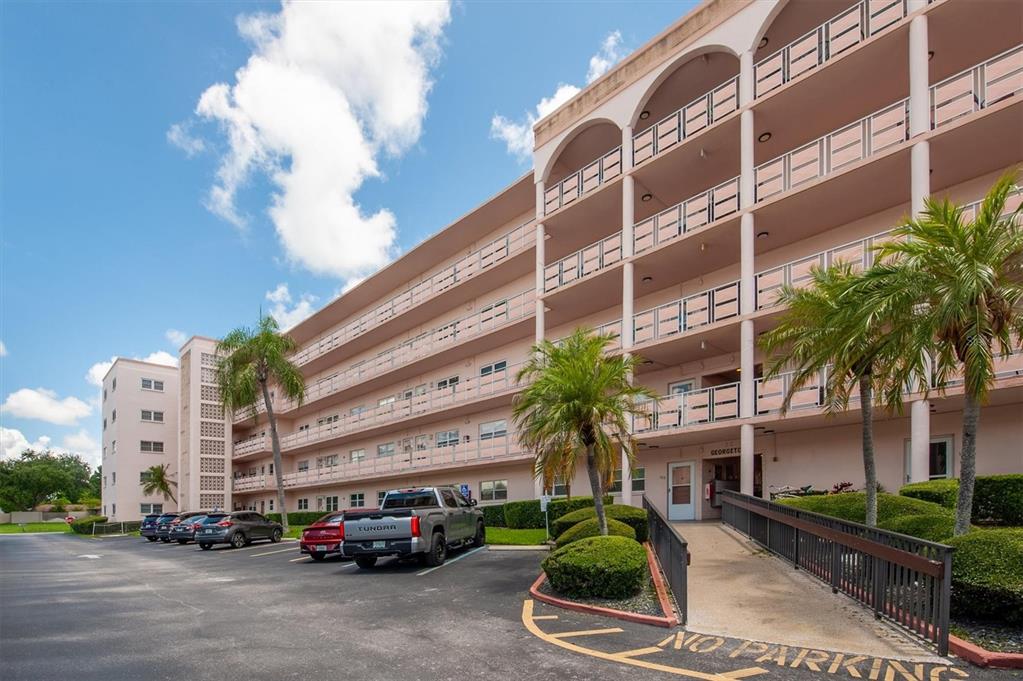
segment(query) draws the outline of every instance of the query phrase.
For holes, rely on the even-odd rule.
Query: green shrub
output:
[[[879,524],[879,528],[904,534],[928,541],[944,543],[953,536],[955,521],[954,516],[948,512],[943,514],[932,514],[910,515],[893,518]]]
[[[554,551],[541,563],[551,586],[558,593],[569,597],[582,598],[591,597],[621,599],[630,597],[639,591],[649,578],[646,553],[642,545],[630,538],[621,536],[596,536],[582,539]]]
[[[309,525],[325,515],[325,512],[315,511],[288,512],[288,522],[289,526],[302,526]],[[281,514],[276,511],[271,513],[266,513],[265,516],[270,521],[281,523]]]
[[[634,530],[636,540],[640,542],[646,542],[649,534],[647,513],[642,509],[627,505],[615,504],[604,507],[607,517],[629,525]],[[550,525],[552,536],[559,537],[572,526],[582,521],[596,517],[596,510],[592,507],[572,511],[564,515]]]
[[[545,527],[544,513],[540,509],[540,503],[539,499],[509,502],[504,505],[506,526],[513,529],[537,529]],[[573,497],[569,499],[553,499],[548,506],[548,519],[552,524],[563,515],[579,509],[593,506],[593,497]],[[611,505],[611,497],[607,496],[605,500],[605,505]]]
[[[558,535],[556,543],[558,548],[562,547],[585,538],[600,535],[598,519],[594,517],[577,523]],[[631,526],[608,517],[607,521],[609,536],[624,536],[636,540],[636,534]]]
[[[903,486],[899,491],[899,495],[922,500],[938,504],[948,509],[955,509],[958,492],[958,479],[939,479],[922,482],[913,483]]]
[[[947,542],[954,547],[952,575],[952,614],[981,619],[1000,620],[1012,625],[1023,624],[1023,528],[995,528],[978,530],[951,539]]]
[[[1023,474],[1004,474],[976,477],[972,513],[972,522],[1011,526],[1023,525]],[[938,503],[950,510],[955,508],[958,496],[958,479],[942,479],[906,485],[899,490],[900,495]]]
[[[779,500],[780,503],[802,510],[819,513],[858,523],[865,523],[866,507],[865,493],[858,492],[821,496],[799,497]],[[948,515],[949,511],[934,503],[908,497],[881,493],[878,497],[878,524],[885,523],[899,517],[911,515]]]
[[[484,522],[487,527],[505,527],[505,513],[504,504],[494,504],[496,505],[479,506],[483,513]]]
[[[71,523],[71,528],[73,532],[80,534],[91,534],[93,524],[98,523],[105,523],[109,519],[105,516],[88,516],[76,520]]]

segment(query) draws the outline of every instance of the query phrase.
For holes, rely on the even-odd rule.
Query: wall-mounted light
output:
[[[769,237],[769,232],[767,231],[762,231],[757,233],[756,238],[759,239],[764,239]]]
[[[650,114],[649,110],[644,110],[640,113],[639,117],[641,120],[645,120],[649,118]]]
[[[935,54],[935,51],[932,50],[928,52],[928,59],[929,61],[932,60]]]
[[[766,143],[768,141],[772,138],[772,132],[764,132],[758,136],[758,142],[762,143]]]
[[[766,47],[769,41],[768,37],[764,36],[760,41],[758,45],[758,49],[762,49],[762,48]]]
[[[642,278],[642,282],[645,283],[649,283],[653,280],[652,276],[645,276],[643,277]]]
[[[650,193],[644,193],[641,197],[641,201],[645,202],[649,202],[652,198],[652,194]]]

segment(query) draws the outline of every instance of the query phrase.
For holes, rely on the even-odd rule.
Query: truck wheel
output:
[[[425,558],[425,562],[428,566],[435,567],[443,564],[446,559],[447,547],[445,539],[443,534],[436,531],[433,535],[430,549]]]
[[[377,560],[377,556],[373,555],[357,555],[354,560],[357,566],[361,569],[372,569],[376,564]]]
[[[485,528],[484,523],[485,522],[481,521],[477,523],[476,533],[474,537],[472,545],[475,547],[480,547],[484,545],[486,540],[485,533]]]
[[[212,548],[212,544],[204,542],[199,544],[200,548],[205,551],[205,550],[209,550]]]
[[[230,543],[234,548],[239,549],[246,545],[246,539],[245,535],[241,532],[237,532],[231,539]]]

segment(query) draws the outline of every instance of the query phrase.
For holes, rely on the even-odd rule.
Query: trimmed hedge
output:
[[[642,588],[649,576],[645,549],[637,541],[621,536],[596,536],[582,539],[552,552],[541,564],[553,590],[569,597],[582,598],[590,597],[620,599],[631,597]]]
[[[506,526],[512,529],[539,529],[545,527],[544,513],[540,509],[540,503],[539,499],[508,502],[504,505]],[[563,515],[579,509],[593,506],[593,497],[573,497],[569,499],[553,499],[548,506],[548,518],[552,524]],[[605,505],[611,505],[611,496],[606,496]]]
[[[957,549],[953,555],[952,578],[952,614],[974,618],[998,620],[1011,624],[1023,624],[1023,528],[994,528],[976,530],[965,535],[952,538],[947,542]]]
[[[594,517],[576,523],[559,535],[556,542],[558,549],[582,539],[600,535],[598,519]],[[635,540],[636,534],[632,527],[622,522],[609,518],[607,520],[609,536],[623,536]]]
[[[866,514],[866,494],[861,492],[819,496],[813,496],[779,499],[779,503],[803,510],[827,515],[854,522],[864,523]],[[902,516],[919,515],[951,515],[949,511],[937,504],[909,497],[880,493],[878,497],[878,524],[886,523]]]
[[[642,509],[627,505],[615,504],[605,507],[606,517],[627,524],[634,530],[636,540],[640,542],[646,542],[649,534],[647,513]],[[582,521],[596,518],[595,508],[580,509],[564,515],[551,524],[552,536],[559,537],[571,527]]]
[[[492,505],[481,506],[477,507],[482,510],[485,524],[488,527],[506,527],[504,503]]]
[[[289,526],[308,525],[312,524],[322,516],[326,515],[326,512],[316,511],[298,511],[298,512],[288,512],[288,522]],[[265,513],[265,517],[270,521],[281,523],[281,514],[278,512]]]
[[[1004,475],[977,476],[975,483],[972,518],[972,522],[1012,526],[1023,525],[1023,474],[1002,474]],[[899,490],[899,495],[938,503],[949,509],[954,509],[958,498],[958,479],[943,479],[909,484]]]
[[[910,515],[894,518],[879,524],[879,528],[907,535],[928,541],[944,543],[953,536],[954,532],[955,519],[953,514],[932,514]]]
[[[93,524],[98,523],[104,523],[108,521],[107,516],[88,516],[74,521],[70,524],[73,532],[80,534],[91,534]]]

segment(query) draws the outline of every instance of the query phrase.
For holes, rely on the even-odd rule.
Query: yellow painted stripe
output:
[[[596,635],[618,633],[622,633],[623,629],[615,627],[613,628],[582,630],[563,632],[549,635],[554,638],[563,638],[587,636]]]
[[[672,634],[657,644],[657,646],[662,647],[666,646],[676,638],[676,634]]]
[[[663,652],[663,649],[659,647],[644,647],[646,648],[641,648],[625,651],[615,654],[615,657],[620,658],[627,658],[636,657],[641,655],[645,655],[656,652]]]
[[[720,675],[729,679],[739,679],[760,674],[766,673],[766,670],[758,667],[751,667],[749,668],[720,673]]]

